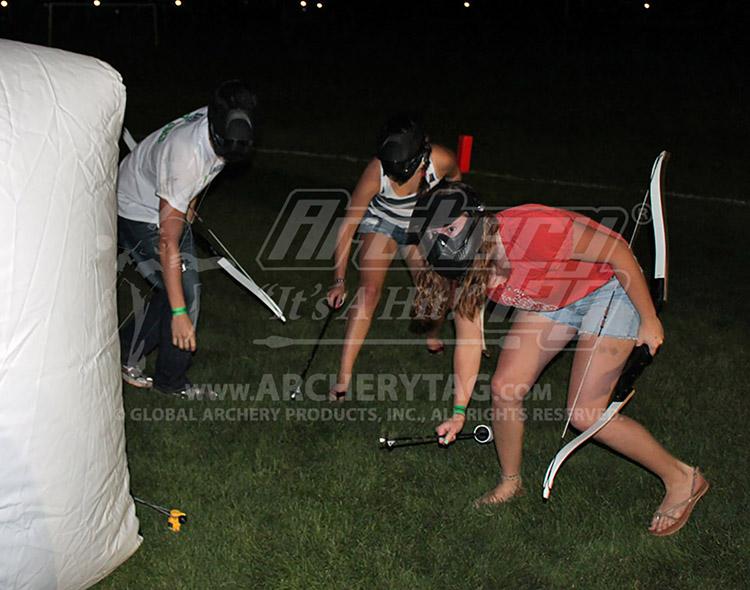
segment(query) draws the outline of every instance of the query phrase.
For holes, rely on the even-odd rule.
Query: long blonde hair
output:
[[[481,220],[483,227],[482,243],[469,270],[461,281],[447,278],[428,268],[419,272],[416,279],[417,290],[412,311],[413,316],[421,320],[433,320],[441,318],[449,308],[464,317],[473,321],[486,301],[489,280],[497,250],[496,237],[499,227],[497,219],[494,215],[485,215]]]

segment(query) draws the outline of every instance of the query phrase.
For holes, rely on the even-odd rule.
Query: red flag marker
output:
[[[467,173],[470,168],[471,153],[473,141],[473,137],[469,135],[459,135],[457,152],[456,156],[459,168],[461,173]]]

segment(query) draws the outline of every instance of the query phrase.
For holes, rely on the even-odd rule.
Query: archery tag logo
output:
[[[349,248],[340,247],[339,255],[346,255],[357,268],[361,262],[359,232],[386,233],[372,226],[382,221],[375,216],[366,215],[367,207],[357,210],[350,206],[351,194],[343,189],[296,189],[290,193],[278,214],[256,258],[258,265],[264,270],[286,270],[331,271],[335,268],[337,243],[340,239],[350,244]],[[602,226],[620,233],[626,228],[631,217],[626,210],[616,207],[578,207],[569,209],[598,220]],[[368,248],[367,254],[369,266],[381,256],[385,268],[390,267],[394,253]],[[640,215],[639,224],[643,224],[649,215],[634,211],[633,216]],[[543,232],[544,224],[541,219],[538,231]],[[502,207],[487,212],[502,211]]]
[[[289,194],[257,256],[256,261],[263,270],[333,270],[338,236],[345,221],[345,214],[351,198],[349,192],[343,189],[296,189]]]

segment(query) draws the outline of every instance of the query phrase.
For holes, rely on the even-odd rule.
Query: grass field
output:
[[[342,53],[331,39],[254,40],[239,59],[183,52],[184,46],[163,47],[157,52],[101,55],[121,71],[129,91],[127,123],[137,138],[199,104],[216,81],[234,75],[256,81],[263,106],[263,139],[251,166],[226,171],[212,186],[201,213],[260,284],[271,285],[277,298],[286,291],[290,321],[284,326],[220,271],[205,272],[198,352],[190,376],[194,382],[234,387],[221,402],[186,402],[124,387],[127,443],[133,495],[187,512],[189,520],[180,533],[169,532],[164,516],[138,505],[144,543],[137,553],[97,588],[418,588],[743,588],[748,583],[748,520],[743,504],[749,482],[747,451],[748,288],[748,131],[746,59],[702,38],[691,44],[620,33],[618,39],[581,35],[568,44],[534,38],[534,52],[512,42],[480,56],[425,49],[388,62],[387,75],[362,42]],[[398,380],[394,398],[357,399],[331,417],[329,405],[313,397],[327,393],[326,377],[336,372],[344,321],[333,321],[311,369],[313,395],[289,401],[283,378],[301,373],[324,322],[317,306],[332,277],[330,270],[261,270],[255,259],[290,193],[300,189],[351,189],[372,151],[377,128],[387,113],[406,107],[422,109],[435,141],[453,147],[459,132],[475,135],[473,172],[466,177],[493,207],[535,202],[558,206],[631,208],[642,199],[653,159],[663,149],[671,150],[666,201],[670,249],[670,297],[662,315],[668,340],[624,412],[641,421],[675,455],[701,467],[713,486],[683,531],[671,538],[655,539],[644,530],[662,495],[660,482],[648,472],[591,443],[562,467],[550,503],[541,503],[541,478],[558,445],[570,357],[564,353],[546,370],[526,407],[540,417],[527,423],[523,474],[530,493],[487,516],[470,508],[471,500],[496,484],[499,474],[493,449],[466,440],[445,450],[432,445],[384,452],[376,445],[379,435],[429,434],[452,402],[443,394],[451,357],[430,358],[405,319],[376,320],[356,367],[364,393],[379,376]],[[650,272],[649,231],[641,231],[635,250]],[[387,287],[409,287],[408,275],[397,262]],[[130,311],[130,290],[119,289],[122,317]],[[344,159],[294,155],[274,150],[346,155]],[[507,325],[497,309],[490,324],[498,335]],[[291,346],[269,348],[268,337],[293,339]],[[490,375],[497,357],[496,348],[481,370]],[[471,408],[488,409],[488,396],[478,396]],[[411,397],[403,381],[420,377]],[[350,269],[349,290],[355,288],[356,272]],[[303,296],[292,315],[293,295]],[[130,270],[124,277],[142,286]],[[440,385],[431,393],[429,378]]]

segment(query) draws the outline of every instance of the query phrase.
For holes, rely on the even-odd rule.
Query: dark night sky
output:
[[[323,9],[315,8],[316,1],[310,0],[305,11],[301,9],[299,0],[184,0],[181,7],[175,7],[173,0],[156,1],[161,40],[176,42],[187,39],[217,37],[222,41],[252,35],[286,32],[292,27],[301,34],[350,35],[369,36],[375,43],[387,38],[388,33],[411,34],[415,39],[438,40],[442,37],[469,34],[473,42],[485,43],[498,37],[513,39],[565,35],[569,36],[607,34],[613,29],[626,29],[632,34],[639,31],[658,31],[662,34],[708,35],[728,44],[745,34],[750,20],[750,3],[743,0],[651,0],[649,9],[644,8],[644,0],[472,0],[470,9],[464,8],[464,0],[323,0]],[[138,20],[142,26],[151,18],[149,9],[94,8],[91,2],[82,2],[83,9],[55,9],[55,33],[62,41],[61,30],[76,34],[123,30]],[[0,9],[0,37],[44,44],[47,38],[48,12],[44,0],[6,0],[9,6]],[[101,0],[102,5],[121,3],[138,4],[128,0]]]

